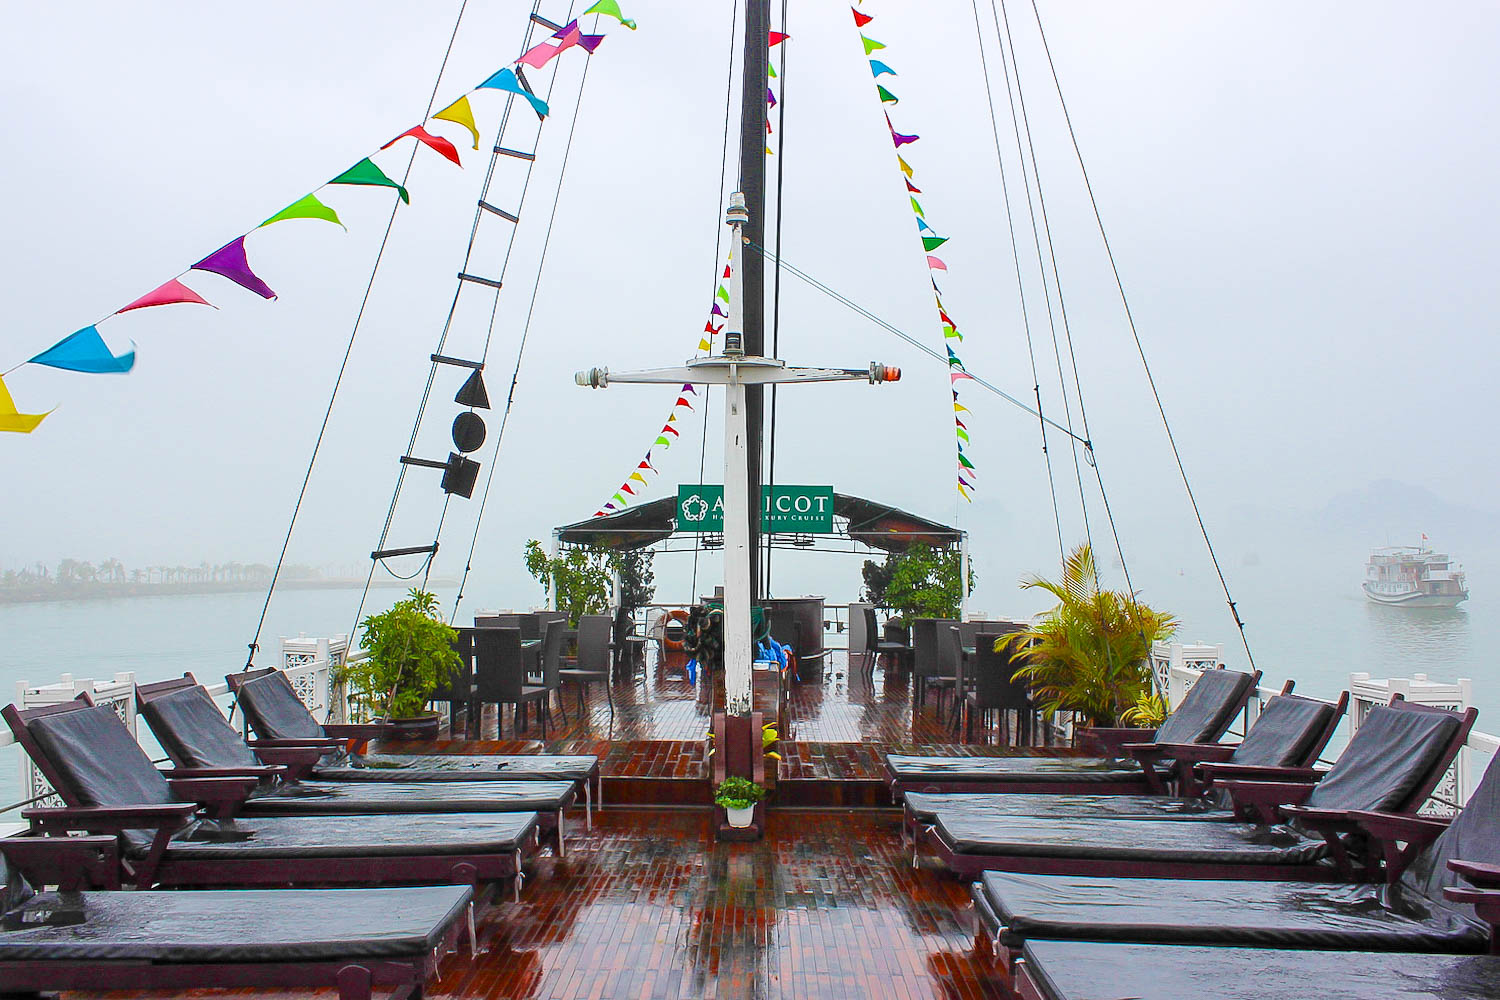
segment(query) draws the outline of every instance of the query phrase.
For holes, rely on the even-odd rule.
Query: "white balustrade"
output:
[[[87,692],[96,704],[110,706],[133,735],[137,732],[134,672],[115,673],[113,680],[75,679],[72,674],[63,674],[58,682],[33,687],[24,682],[16,683],[16,704],[23,710],[59,705],[72,701],[81,693]],[[66,805],[61,799],[52,794],[53,789],[28,756],[22,752],[19,759],[22,790],[26,799],[46,796],[37,804],[49,806]]]

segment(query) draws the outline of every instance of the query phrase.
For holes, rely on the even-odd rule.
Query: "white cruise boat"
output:
[[[1375,549],[1367,564],[1363,590],[1368,598],[1380,604],[1422,608],[1454,607],[1469,597],[1462,568],[1445,554],[1437,553],[1424,543],[1420,546],[1389,546]]]

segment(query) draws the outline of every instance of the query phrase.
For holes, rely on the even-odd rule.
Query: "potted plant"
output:
[[[1062,578],[1056,582],[1033,576],[1021,582],[1022,589],[1041,588],[1056,597],[1058,603],[1029,628],[1000,637],[995,644],[996,652],[1012,651],[1022,663],[1014,678],[1029,683],[1043,712],[1049,719],[1061,711],[1073,712],[1087,723],[1084,740],[1101,742],[1109,755],[1122,743],[1141,739],[1141,730],[1122,731],[1121,724],[1144,719],[1145,712],[1132,712],[1156,693],[1148,656],[1153,642],[1169,638],[1176,631],[1177,619],[1137,601],[1134,595],[1101,589],[1089,545],[1079,546],[1064,563]]]
[[[719,784],[715,794],[715,804],[725,809],[731,827],[741,828],[748,827],[752,821],[755,807],[766,795],[765,789],[742,777],[729,777]]]
[[[383,613],[367,616],[361,624],[360,645],[369,655],[347,665],[347,679],[357,698],[382,720],[394,726],[394,738],[429,738],[437,735],[438,715],[424,711],[433,691],[459,670],[463,662],[452,646],[458,632],[441,620],[436,595],[413,588],[406,598]]]

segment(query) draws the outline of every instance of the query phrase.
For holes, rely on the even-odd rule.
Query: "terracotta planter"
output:
[[[1128,758],[1130,755],[1121,749],[1125,744],[1150,742],[1156,730],[1152,728],[1117,728],[1083,727],[1078,730],[1077,743],[1079,747],[1091,753],[1110,758]]]

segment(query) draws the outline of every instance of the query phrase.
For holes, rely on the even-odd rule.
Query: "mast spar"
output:
[[[740,141],[740,187],[748,217],[743,226],[743,241],[758,249],[747,250],[744,243],[733,248],[739,261],[735,276],[742,279],[744,354],[757,357],[765,354],[764,323],[764,257],[758,248],[765,246],[765,199],[767,108],[766,94],[769,64],[770,0],[746,0]],[[745,414],[747,430],[747,459],[748,489],[758,511],[762,475],[762,455],[764,431],[764,388],[759,384],[746,386]],[[748,531],[749,567],[752,604],[761,600],[761,541],[759,517],[750,517]]]

